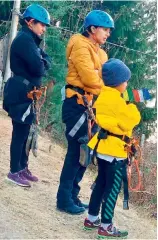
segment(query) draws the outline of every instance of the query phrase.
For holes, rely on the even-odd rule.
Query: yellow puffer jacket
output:
[[[102,128],[109,131],[109,132],[120,135],[126,135],[131,138],[132,131],[135,126],[140,122],[140,114],[136,106],[132,103],[127,105],[125,101],[121,96],[119,91],[113,88],[108,87],[104,86],[102,89],[100,94],[98,98],[95,103],[94,107],[96,108],[96,120],[98,125]],[[109,155],[111,156],[127,158],[127,153],[124,149],[125,142],[120,139],[116,137],[108,135],[107,139],[104,139],[100,140],[97,150],[98,153]],[[97,137],[98,133],[89,141],[88,146],[93,150],[98,140]]]
[[[79,87],[87,92],[89,92],[95,95],[99,94],[101,89],[103,86],[103,82],[101,76],[101,72],[102,64],[106,62],[108,59],[107,55],[104,50],[102,50],[98,44],[96,45],[92,43],[89,39],[80,34],[74,34],[70,39],[67,48],[66,55],[68,63],[68,72],[66,80],[68,84]],[[73,96],[75,92],[73,90],[67,89],[67,97],[71,97]]]

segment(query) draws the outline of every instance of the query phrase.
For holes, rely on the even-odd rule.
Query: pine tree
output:
[[[145,87],[149,89],[155,89],[156,83],[156,2],[153,1],[148,3],[144,2],[130,1],[89,1],[91,2],[84,1],[62,2],[45,3],[48,8],[52,11],[52,16],[57,20],[61,20],[61,27],[69,31],[66,31],[59,29],[48,31],[46,38],[48,45],[53,57],[52,74],[57,79],[57,85],[55,91],[53,92],[54,96],[51,100],[53,103],[53,112],[57,105],[57,109],[61,109],[60,104],[60,89],[63,84],[64,86],[66,69],[65,52],[66,43],[72,34],[72,32],[81,32],[84,18],[89,11],[93,9],[97,9],[104,10],[111,14],[115,21],[115,29],[108,40],[110,42],[125,46],[125,48],[121,48],[107,43],[104,47],[110,57],[118,58],[124,61],[130,68],[132,72],[132,77],[129,83],[130,87],[138,89]],[[155,123],[156,115],[156,109],[146,107],[145,103],[139,103],[137,107],[141,110],[142,120],[138,129],[140,133],[144,133],[148,136]],[[127,48],[137,50],[135,51],[131,51]],[[58,125],[59,123],[59,114],[58,116]],[[144,53],[135,52],[137,51],[143,52]],[[59,62],[59,66],[55,64]],[[60,52],[62,54],[55,54]],[[53,121],[56,116],[52,114],[54,116]],[[60,70],[62,65],[62,71]]]
[[[146,87],[152,91],[153,97],[155,96],[156,82],[156,1],[74,1],[42,1],[38,3],[47,8],[50,13],[53,26],[47,29],[47,32],[45,37],[46,43],[46,50],[52,58],[52,66],[45,80],[45,84],[52,79],[56,79],[56,85],[53,92],[48,97],[44,108],[42,122],[43,128],[52,123],[55,130],[60,136],[63,130],[63,125],[61,121],[61,97],[60,91],[65,82],[67,70],[67,65],[65,53],[68,40],[73,33],[83,31],[83,22],[87,13],[93,9],[99,9],[107,12],[115,19],[115,30],[113,30],[111,36],[107,41],[123,46],[123,48],[107,43],[103,47],[107,52],[109,56],[121,59],[128,65],[132,73],[132,77],[128,85],[133,88],[139,89]],[[139,103],[137,107],[141,110],[142,120],[138,129],[140,133],[144,133],[148,136],[152,127],[154,126],[156,118],[156,108],[147,108],[144,103]],[[5,5],[3,16],[1,14],[0,21],[8,18],[10,11],[12,2],[1,1],[0,4]],[[31,1],[22,1],[21,11],[23,12],[28,5],[32,3]],[[61,27],[59,28],[55,27],[56,21],[61,21]],[[0,27],[0,34],[8,29],[6,27],[4,31]],[[137,51],[128,50],[133,49]]]
[[[1,38],[6,34],[9,32],[11,21],[11,10],[13,7],[13,1],[0,1],[0,7],[1,11],[0,16],[0,38]]]

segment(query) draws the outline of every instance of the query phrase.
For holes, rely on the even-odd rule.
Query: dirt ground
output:
[[[77,216],[73,216],[60,212],[56,210],[56,194],[61,170],[65,154],[65,150],[56,144],[51,142],[46,136],[39,137],[39,150],[37,159],[31,155],[30,160],[30,168],[38,176],[40,180],[38,183],[34,183],[30,189],[23,188],[7,182],[6,177],[9,167],[9,147],[11,135],[11,121],[0,109],[0,239],[96,239],[97,235],[97,231],[96,230],[89,232],[83,230],[83,222],[87,213]],[[129,231],[129,235],[128,239],[156,239],[156,221],[150,218],[144,213],[143,209],[138,209],[130,204],[130,211],[124,211],[122,208],[122,200],[118,199],[114,221],[119,228],[124,228]],[[81,194],[81,199],[87,203],[91,192],[90,187],[93,179],[92,172],[88,170],[81,184],[82,188]],[[51,152],[49,152],[50,143],[51,145],[52,143]]]

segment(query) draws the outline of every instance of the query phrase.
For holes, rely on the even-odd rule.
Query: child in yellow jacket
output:
[[[85,219],[84,224],[85,229],[89,229],[98,228],[98,236],[103,238],[110,237],[124,237],[128,235],[128,231],[121,231],[114,227],[112,222],[116,201],[121,188],[123,175],[123,170],[127,157],[127,152],[125,148],[125,142],[122,138],[124,136],[131,137],[133,128],[140,122],[140,114],[135,105],[131,103],[127,105],[121,95],[126,89],[128,80],[130,79],[131,75],[130,69],[120,60],[113,58],[103,64],[102,71],[102,77],[105,85],[102,89],[100,95],[95,103],[96,113],[96,122],[102,129],[107,131],[107,136],[98,142],[98,133],[92,138],[88,145],[93,151],[97,144],[96,155],[98,163],[98,175],[96,180],[96,184],[91,195],[89,206],[88,217]],[[101,223],[98,215],[102,204],[101,217]]]

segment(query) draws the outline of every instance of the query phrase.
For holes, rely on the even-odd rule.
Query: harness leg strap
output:
[[[123,167],[122,172],[123,170],[123,189],[124,193],[123,208],[125,210],[129,210],[128,202],[129,198],[128,184],[127,169],[127,162],[126,162]]]

